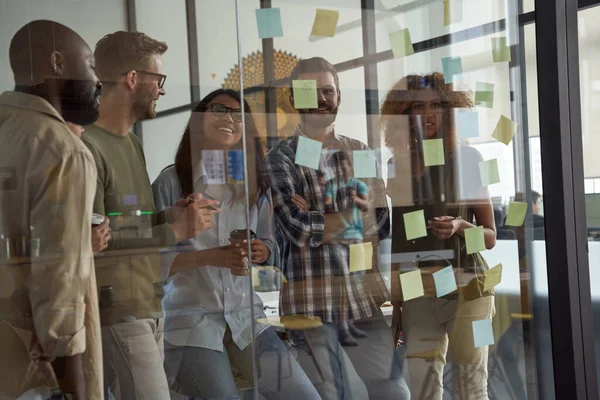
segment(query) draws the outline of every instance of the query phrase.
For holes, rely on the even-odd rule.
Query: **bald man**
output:
[[[0,393],[13,399],[29,389],[41,386],[59,387],[75,399],[102,399],[102,367],[99,316],[91,238],[91,218],[97,175],[94,161],[89,151],[79,138],[70,131],[67,122],[83,126],[94,122],[98,116],[98,101],[101,85],[94,71],[94,55],[84,40],[72,30],[56,22],[39,20],[26,24],[14,36],[10,45],[10,64],[14,73],[15,89],[0,94],[0,232],[13,243],[11,251],[0,252],[0,313],[3,323],[0,335],[15,337],[10,333],[18,332],[28,350],[29,359],[24,360],[11,356],[10,349],[2,348],[3,363],[12,374],[10,379],[1,371]]]

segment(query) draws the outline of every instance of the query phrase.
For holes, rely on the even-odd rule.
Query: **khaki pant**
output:
[[[117,400],[163,400],[171,398],[163,364],[164,359],[163,330],[162,319],[141,319],[131,322],[126,322],[102,327],[103,356],[105,384]],[[107,394],[106,399],[111,399]]]
[[[452,364],[454,381],[454,390],[459,400],[488,400],[487,383],[488,346],[475,348],[473,340],[472,321],[492,318],[495,313],[494,296],[488,296],[469,301],[429,297],[424,297],[404,302],[402,315],[403,329],[408,361],[409,385],[413,399],[441,400],[443,393],[443,372],[446,360]]]

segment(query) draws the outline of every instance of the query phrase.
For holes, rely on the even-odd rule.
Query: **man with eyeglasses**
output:
[[[97,258],[96,267],[103,345],[105,390],[118,399],[169,399],[170,395],[163,366],[162,301],[163,286],[169,271],[161,271],[159,249],[195,236],[211,226],[214,211],[205,207],[216,204],[215,200],[203,200],[199,194],[193,194],[166,212],[157,215],[141,141],[128,130],[135,122],[156,117],[156,105],[160,97],[165,94],[164,85],[167,76],[162,73],[162,55],[167,51],[167,45],[142,33],[120,31],[105,36],[97,43],[95,51],[97,76],[104,84],[99,110],[100,116],[96,123],[85,128],[83,139],[94,157],[98,172],[97,189],[94,204],[94,213],[109,216],[112,230],[112,238],[106,251]]]

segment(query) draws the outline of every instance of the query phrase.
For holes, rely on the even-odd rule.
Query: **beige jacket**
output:
[[[91,218],[97,175],[93,158],[81,140],[71,133],[64,120],[48,102],[37,96],[14,92],[4,92],[0,98],[0,233],[12,243],[12,257],[7,260],[0,252],[0,290],[0,319],[16,329],[28,351],[24,353],[15,348],[0,347],[2,363],[0,377],[6,369],[22,371],[21,377],[14,384],[0,378],[0,393],[15,397],[27,390],[40,385],[58,386],[49,362],[55,357],[68,356],[84,353],[84,370],[87,387],[87,399],[102,399],[102,352],[94,264],[91,243]],[[39,257],[29,258],[19,250],[23,242],[34,248],[39,242]],[[4,329],[0,329],[0,342],[12,333],[3,323]],[[28,359],[23,360],[22,354],[28,354]]]

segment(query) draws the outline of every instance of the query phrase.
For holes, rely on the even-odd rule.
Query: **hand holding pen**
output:
[[[199,193],[195,193],[188,196],[177,203],[176,207],[184,208],[176,218],[175,222],[171,223],[171,228],[178,242],[187,239],[195,237],[204,231],[212,227],[212,215],[220,212],[219,201],[212,199],[205,199],[203,195]]]
[[[460,228],[463,219],[459,216],[455,217],[449,216],[442,216],[440,217],[434,217],[433,220],[429,220],[427,228],[431,228],[432,233],[439,239],[448,239],[452,237]]]

